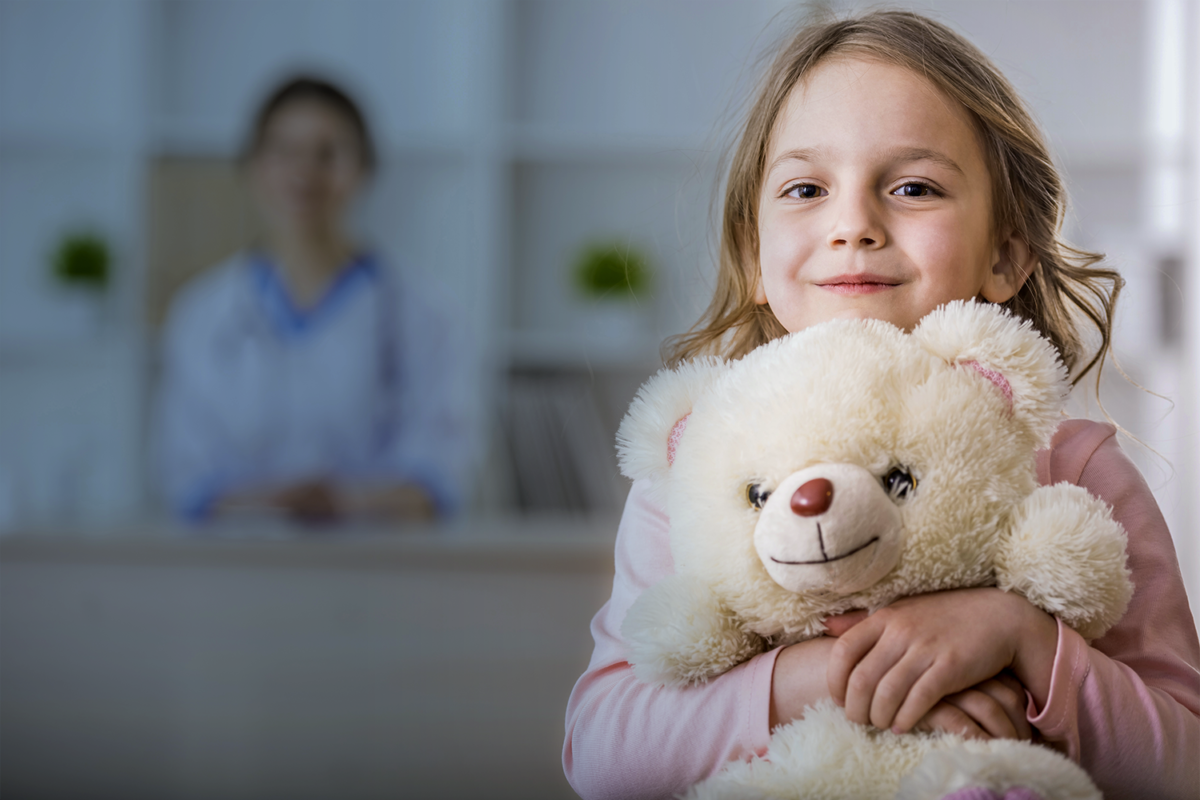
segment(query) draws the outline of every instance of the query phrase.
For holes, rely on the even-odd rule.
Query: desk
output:
[[[589,619],[610,593],[615,519],[513,519],[395,532],[360,530],[321,536],[279,528],[225,527],[202,539],[159,524],[132,525],[98,534],[54,530],[0,539],[0,792],[11,797],[130,798],[573,798],[559,766],[566,698],[590,655]]]

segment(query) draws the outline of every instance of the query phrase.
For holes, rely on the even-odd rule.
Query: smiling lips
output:
[[[846,295],[858,295],[871,294],[888,290],[900,284],[896,279],[869,273],[836,276],[816,283],[822,288],[837,294]]]

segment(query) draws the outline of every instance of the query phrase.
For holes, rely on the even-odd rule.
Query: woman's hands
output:
[[[1057,639],[1055,620],[1019,596],[991,588],[957,590],[905,598],[871,615],[849,615],[829,622],[831,633],[840,634],[829,655],[827,677],[830,696],[843,706],[850,720],[903,733],[921,725],[933,729],[1022,738],[1028,729],[1019,687],[1028,688],[1039,708],[1046,702]],[[1009,668],[1015,677],[1011,683],[1002,673]]]
[[[324,479],[311,479],[273,488],[246,491],[224,496],[217,506],[218,513],[272,509],[301,524],[322,525],[345,519],[372,519],[396,522],[417,522],[430,520],[436,516],[436,508],[429,494],[421,487],[411,483],[368,485],[339,485]]]

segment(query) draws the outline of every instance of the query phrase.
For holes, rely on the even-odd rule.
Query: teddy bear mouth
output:
[[[803,561],[784,561],[771,557],[771,560],[778,564],[789,565],[814,565],[830,563],[845,559],[861,551],[867,547],[879,541],[879,537],[876,536],[859,546],[843,554],[831,557],[826,556],[822,547],[823,559]]]

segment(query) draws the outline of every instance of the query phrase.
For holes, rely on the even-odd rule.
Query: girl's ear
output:
[[[985,278],[981,293],[984,299],[992,303],[1000,304],[1008,301],[1018,292],[1037,266],[1037,258],[1026,241],[1014,232],[1000,240],[995,250],[993,266]]]
[[[686,420],[698,399],[727,367],[722,360],[712,357],[705,357],[684,364],[674,370],[662,370],[641,387],[620,427],[617,435],[619,460],[622,473],[632,480],[648,477],[658,480],[665,477],[673,464],[675,449],[686,431]]]

